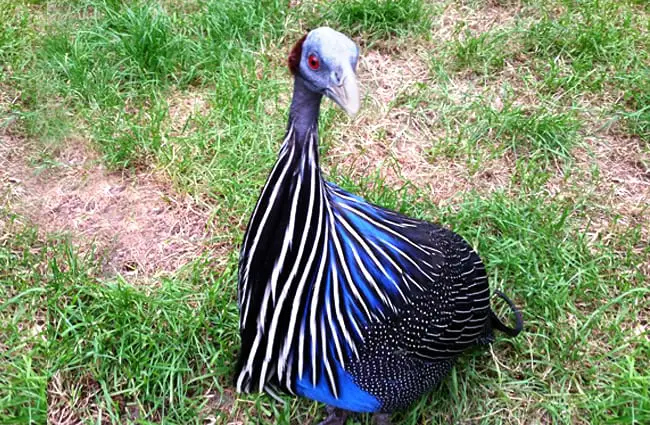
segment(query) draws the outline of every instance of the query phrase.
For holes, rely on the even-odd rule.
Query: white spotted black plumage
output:
[[[437,385],[447,375],[459,353],[476,344],[491,342],[493,338],[487,297],[481,297],[480,293],[489,294],[484,267],[475,252],[458,236],[447,230],[428,223],[420,223],[414,230],[429,233],[432,255],[431,260],[442,272],[434,284],[429,285],[426,291],[412,297],[399,314],[387,321],[369,326],[365,330],[364,344],[360,349],[359,358],[351,363],[349,369],[355,380],[363,389],[377,396],[381,402],[381,411],[389,412],[406,407]],[[475,282],[473,286],[466,282]],[[457,313],[468,311],[472,313]]]

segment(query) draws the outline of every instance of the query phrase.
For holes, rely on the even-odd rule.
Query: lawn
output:
[[[292,85],[285,61],[292,44],[309,29],[326,24],[351,36],[361,47],[362,111],[353,120],[326,101],[321,114],[321,157],[327,178],[379,205],[450,227],[471,242],[486,262],[492,288],[505,290],[523,309],[526,329],[517,339],[498,338],[491,348],[465,354],[441,387],[391,419],[397,424],[650,424],[650,6],[643,0],[468,0],[236,1],[0,0],[0,391],[0,424],[163,423],[173,424],[316,423],[323,418],[322,405],[286,396],[284,405],[264,395],[235,394],[231,379],[239,342],[236,297],[238,249],[245,227],[284,136]],[[353,423],[370,424],[362,414]]]

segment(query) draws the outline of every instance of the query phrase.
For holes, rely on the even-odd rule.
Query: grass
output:
[[[507,54],[503,47],[508,40],[509,36],[508,32],[499,31],[485,32],[479,35],[473,35],[470,31],[466,31],[464,37],[457,40],[452,46],[454,61],[453,65],[457,69],[468,69],[478,74],[486,75],[499,70],[505,66]]]
[[[136,416],[183,423],[184,418],[197,416],[208,400],[202,395],[207,390],[217,391],[229,382],[224,378],[231,366],[230,354],[224,359],[224,354],[233,349],[230,343],[237,333],[236,309],[230,291],[223,291],[223,287],[232,287],[233,273],[224,273],[218,281],[203,281],[207,291],[196,294],[193,287],[176,280],[161,281],[161,287],[147,292],[135,288],[120,280],[106,283],[97,282],[85,274],[84,268],[61,270],[77,258],[67,258],[65,263],[51,262],[52,276],[48,286],[48,299],[50,314],[49,339],[54,347],[50,352],[51,368],[61,374],[61,379],[78,381],[87,379],[98,384],[97,398],[107,401],[106,412],[113,421],[118,421],[126,406],[133,404]],[[90,416],[94,413],[90,405],[80,414]],[[56,402],[50,405],[51,410],[59,407]]]
[[[490,351],[468,352],[438,390],[393,417],[394,423],[646,423],[650,421],[650,365],[647,207],[634,196],[647,190],[650,119],[649,11],[643,3],[618,0],[495,2],[356,1],[306,2],[290,7],[280,1],[117,1],[35,2],[0,0],[0,137],[29,142],[33,153],[26,163],[33,168],[66,167],[65,161],[48,160],[52,148],[81,140],[101,155],[101,164],[128,177],[151,172],[213,211],[210,217],[220,234],[206,243],[226,243],[233,249],[222,259],[209,250],[175,272],[136,278],[105,273],[103,250],[82,249],[64,235],[44,232],[17,200],[4,201],[0,213],[0,424],[61,423],[66,416],[84,423],[311,423],[322,417],[321,405],[287,396],[284,406],[263,395],[235,395],[231,380],[238,343],[236,277],[238,244],[284,133],[291,81],[284,66],[286,53],[305,28],[326,23],[354,36],[365,52],[388,55],[396,66],[430,70],[403,85],[386,104],[370,88],[361,118],[350,122],[328,105],[321,114],[323,162],[330,179],[369,200],[410,215],[443,223],[468,239],[486,262],[492,287],[503,289],[524,308],[526,332],[514,340],[499,338]],[[341,145],[376,167],[361,171],[333,162]],[[436,202],[436,188],[451,179],[472,182],[447,202]],[[361,64],[361,77],[385,89],[402,71],[378,75]],[[518,8],[512,19],[497,25],[489,20],[505,8]],[[488,166],[506,174],[504,181],[483,181]],[[391,149],[415,144],[419,155],[394,153]],[[0,186],[2,195],[16,181],[12,169]],[[398,174],[405,169],[431,170],[434,176]],[[353,149],[365,143],[387,150],[383,157],[374,150]],[[464,174],[452,174],[443,164],[459,166]],[[353,423],[369,424],[371,419],[361,415]]]
[[[477,35],[467,31],[443,51],[451,58],[452,69],[468,70],[487,77],[496,75],[507,65],[529,69],[532,79],[528,83],[534,85],[539,94],[564,98],[568,102],[585,93],[618,92],[630,101],[618,112],[628,121],[630,132],[647,141],[648,135],[647,101],[642,93],[647,93],[647,87],[639,87],[647,82],[650,45],[647,17],[624,2],[591,0],[582,2],[562,1],[536,8],[533,17],[523,17],[512,26],[495,28]]]
[[[374,41],[407,34],[424,34],[429,30],[431,23],[429,7],[423,0],[399,0],[395,1],[379,0],[360,0],[348,1],[338,0],[321,5],[323,15],[320,22],[314,21],[315,26],[323,25],[323,22],[353,36],[363,35],[363,41]]]
[[[47,411],[46,393],[47,379],[47,344],[43,337],[46,325],[45,306],[46,297],[42,282],[42,265],[45,260],[45,249],[33,229],[24,229],[15,222],[16,217],[6,211],[1,210],[4,224],[0,241],[0,292],[3,302],[0,308],[0,331],[3,335],[3,341],[0,345],[0,414],[4,423],[44,423]]]
[[[445,115],[445,125],[450,132],[455,128],[461,127],[461,131],[449,136],[443,147],[437,147],[453,157],[458,150],[469,156],[479,153],[482,147],[486,147],[494,155],[501,155],[508,153],[533,157],[539,155],[556,158],[568,158],[577,138],[576,133],[579,128],[577,120],[568,113],[555,113],[545,108],[528,108],[508,103],[497,109],[482,102],[478,101],[458,108],[452,107]],[[459,126],[464,122],[470,125]]]

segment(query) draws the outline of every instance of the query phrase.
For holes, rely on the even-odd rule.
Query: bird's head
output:
[[[291,72],[296,76],[300,76],[305,82],[307,88],[314,92],[323,94],[331,99],[351,116],[355,115],[358,111],[360,106],[360,99],[356,73],[359,50],[356,44],[345,35],[328,27],[320,27],[309,32],[297,42],[292,50],[288,61]]]

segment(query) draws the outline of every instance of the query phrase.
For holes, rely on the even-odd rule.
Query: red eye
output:
[[[311,54],[308,58],[308,63],[309,67],[313,70],[318,70],[320,66],[320,64],[319,60],[317,56],[313,54]]]

